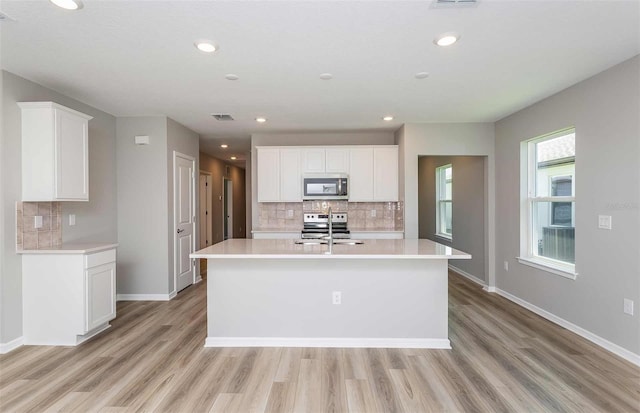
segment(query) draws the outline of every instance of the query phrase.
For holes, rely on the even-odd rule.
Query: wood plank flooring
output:
[[[118,302],[118,317],[106,333],[76,348],[25,346],[0,357],[0,411],[5,412],[276,412],[616,412],[640,412],[640,369],[581,338],[494,294],[488,294],[466,279],[449,274],[450,336],[453,350],[291,348],[203,349],[206,332],[206,286],[204,282],[187,289],[171,302]]]

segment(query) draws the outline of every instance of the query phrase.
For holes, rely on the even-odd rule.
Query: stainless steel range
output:
[[[329,218],[328,214],[312,213],[306,213],[303,217],[303,229],[300,236],[304,239],[310,239],[328,237],[329,233]],[[346,239],[350,238],[350,232],[347,227],[348,219],[347,213],[336,212],[338,213],[332,213],[332,230],[334,238]]]

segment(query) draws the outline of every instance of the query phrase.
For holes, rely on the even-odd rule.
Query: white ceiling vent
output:
[[[4,12],[0,11],[0,22],[14,21],[16,20],[12,18],[6,14]]]
[[[451,7],[460,6],[458,7],[467,6],[477,6],[477,0],[435,0],[433,3],[433,7],[439,8],[440,7]]]
[[[231,115],[227,114],[217,114],[215,113],[211,115],[217,120],[220,121],[233,121],[234,119]]]

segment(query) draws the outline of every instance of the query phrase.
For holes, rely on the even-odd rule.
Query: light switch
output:
[[[598,227],[601,229],[606,229],[611,230],[612,228],[612,217],[610,216],[603,215],[599,215],[598,220]]]
[[[75,214],[69,214],[69,224],[70,226],[74,226],[76,223],[76,218]]]
[[[43,217],[41,216],[35,216],[34,219],[34,228],[42,228],[43,224]]]

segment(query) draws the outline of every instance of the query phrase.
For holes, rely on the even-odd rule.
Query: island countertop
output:
[[[332,253],[328,254],[328,245],[305,245],[295,244],[295,240],[287,239],[230,239],[203,249],[191,254],[190,258],[217,259],[355,259],[470,259],[472,255],[426,239],[366,239],[362,245],[333,245]]]

